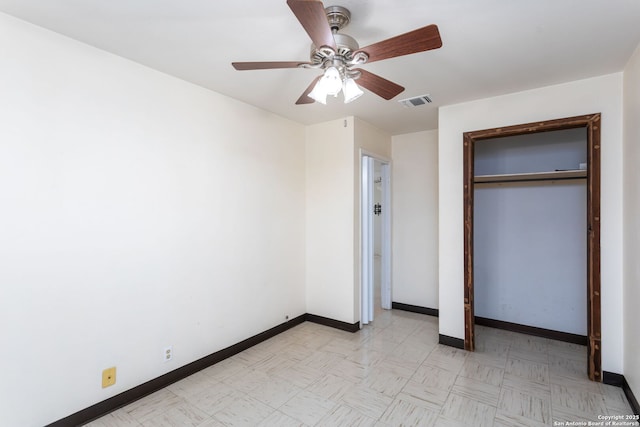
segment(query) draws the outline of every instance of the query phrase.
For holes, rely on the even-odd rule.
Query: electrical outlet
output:
[[[168,362],[168,361],[172,360],[173,354],[172,346],[169,346],[164,348],[163,355],[164,362]]]
[[[116,367],[113,367],[103,370],[102,375],[102,388],[105,388],[114,385],[116,381]]]

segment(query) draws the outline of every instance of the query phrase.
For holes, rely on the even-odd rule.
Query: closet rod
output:
[[[474,177],[474,183],[508,182],[535,181],[545,181],[568,180],[587,178],[587,170],[570,170],[568,171],[536,172],[532,173],[505,174],[491,175],[479,175]]]

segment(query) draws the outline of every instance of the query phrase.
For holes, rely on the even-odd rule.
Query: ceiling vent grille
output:
[[[432,98],[431,100],[430,95],[426,94],[427,95],[423,95],[411,98],[404,99],[397,101],[400,103],[404,106],[410,108],[432,103]]]

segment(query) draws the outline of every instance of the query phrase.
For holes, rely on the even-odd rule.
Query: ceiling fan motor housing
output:
[[[337,49],[334,53],[320,47],[319,48],[312,44],[310,57],[312,63],[316,64],[325,68],[328,66],[335,66],[339,68],[341,72],[344,72],[348,62],[352,61],[353,57],[353,53],[359,49],[359,45],[354,38],[346,34],[337,32],[349,24],[351,16],[349,9],[339,6],[328,6],[325,10],[328,22],[333,34],[333,36]]]
[[[359,45],[356,40],[352,37],[346,34],[338,33],[334,33],[333,35],[337,48],[336,55],[344,57],[345,59],[350,58],[351,54],[359,49]],[[322,62],[326,58],[326,54],[322,53],[322,50],[317,48],[313,43],[311,46],[311,62]]]
[[[331,30],[335,32],[345,27],[349,24],[351,17],[350,11],[344,7],[338,6],[330,6],[326,8],[325,7],[325,11]]]

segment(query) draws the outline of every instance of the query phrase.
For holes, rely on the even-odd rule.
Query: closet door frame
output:
[[[600,133],[601,113],[593,114],[511,126],[467,132],[463,133],[464,169],[463,173],[464,189],[464,301],[465,333],[464,346],[466,350],[475,351],[474,282],[473,266],[474,256],[473,251],[474,221],[474,146],[479,141],[496,138],[577,128],[585,128],[587,132],[587,231],[587,290],[588,376],[593,381],[602,382],[601,353],[601,297],[600,252]]]

